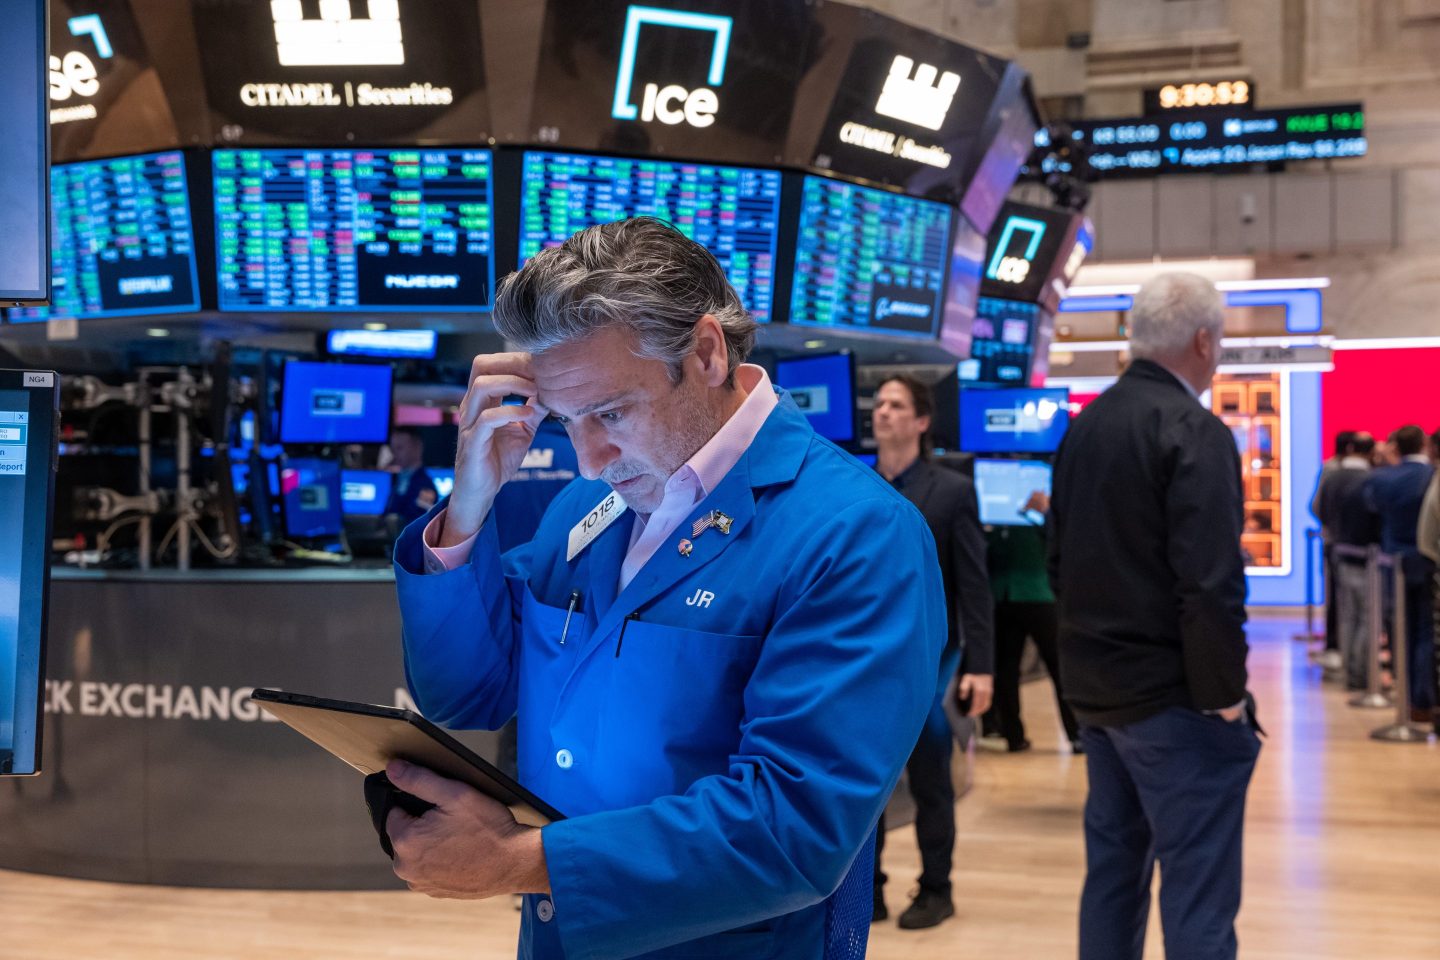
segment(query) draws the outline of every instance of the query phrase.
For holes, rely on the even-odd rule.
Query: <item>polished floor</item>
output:
[[[1440,746],[1373,743],[1367,733],[1389,714],[1347,708],[1341,691],[1322,685],[1301,644],[1291,641],[1294,621],[1261,619],[1252,623],[1252,682],[1269,735],[1252,787],[1247,827],[1246,894],[1239,925],[1241,956],[1250,960],[1435,960],[1440,957]],[[0,871],[0,958],[7,960],[155,960],[273,956],[332,960],[425,960],[513,958],[516,914],[508,901],[470,904],[436,902],[405,893],[281,893],[181,890],[68,881]],[[956,917],[931,931],[903,932],[890,923],[873,927],[869,955],[877,960],[979,960],[1059,960],[1074,956],[1077,898],[1084,868],[1080,813],[1085,791],[1084,764],[1061,750],[1048,683],[1029,684],[1023,693],[1034,751],[1018,755],[979,753],[973,791],[957,805]],[[918,863],[909,827],[894,831],[885,852],[892,917],[902,909]],[[1162,958],[1157,920],[1153,920],[1147,958]]]

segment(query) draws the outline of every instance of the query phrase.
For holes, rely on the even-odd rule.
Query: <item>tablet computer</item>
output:
[[[251,697],[266,711],[365,775],[384,771],[390,760],[399,759],[422,766],[448,778],[464,782],[507,806],[520,824],[543,826],[565,816],[419,714],[400,708],[334,700],[268,689],[256,689]]]

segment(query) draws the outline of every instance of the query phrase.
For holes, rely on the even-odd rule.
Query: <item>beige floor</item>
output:
[[[1384,716],[1347,708],[1339,691],[1320,686],[1287,622],[1257,621],[1252,632],[1252,674],[1269,738],[1252,790],[1248,824],[1246,899],[1240,922],[1241,955],[1249,960],[1434,959],[1440,956],[1440,747],[1372,743],[1366,735]],[[459,904],[435,902],[407,894],[245,893],[119,886],[0,872],[0,958],[7,960],[167,960],[171,958],[401,958],[421,960],[513,958],[516,915],[507,903]],[[1060,960],[1074,955],[1076,905],[1083,865],[1080,812],[1085,786],[1084,765],[1059,752],[1048,684],[1034,683],[1024,689],[1034,751],[1019,755],[980,753],[976,787],[957,807],[957,918],[929,931],[903,932],[891,924],[874,927],[869,955],[877,960],[980,960]],[[918,862],[909,828],[893,832],[886,856],[892,914],[900,909]],[[1163,956],[1153,925],[1147,959]]]

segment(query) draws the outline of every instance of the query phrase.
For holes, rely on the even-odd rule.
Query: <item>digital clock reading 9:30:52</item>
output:
[[[1243,80],[1228,81],[1167,84],[1158,90],[1158,105],[1164,109],[1180,109],[1200,107],[1242,105],[1251,103],[1252,88],[1250,82]]]

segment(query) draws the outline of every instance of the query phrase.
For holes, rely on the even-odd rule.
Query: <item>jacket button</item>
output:
[[[558,767],[562,769],[569,769],[573,766],[574,758],[571,752],[567,749],[561,749],[556,754],[555,759]]]
[[[552,902],[548,899],[540,899],[536,905],[536,915],[539,921],[543,923],[547,923],[554,917],[554,910]]]

